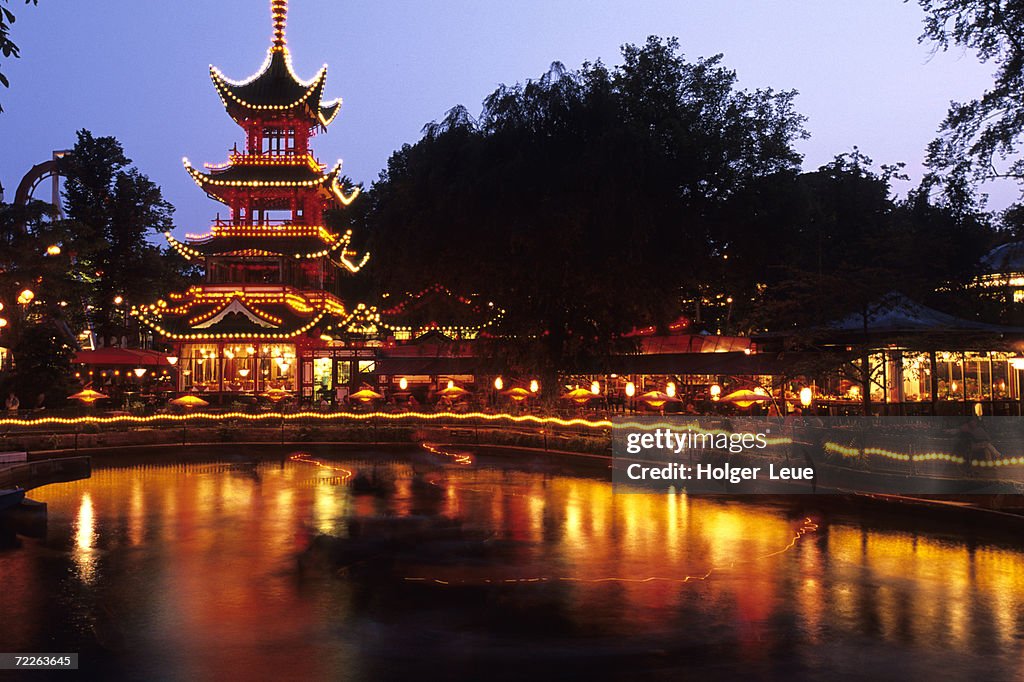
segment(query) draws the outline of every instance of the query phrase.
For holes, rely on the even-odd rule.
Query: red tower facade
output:
[[[231,81],[213,66],[210,76],[228,114],[245,132],[244,150],[234,147],[226,163],[197,169],[184,159],[186,171],[210,197],[228,206],[228,218],[215,220],[209,232],[178,240],[168,233],[168,242],[181,255],[204,266],[205,282],[135,311],[141,322],[176,348],[179,391],[334,399],[337,388],[358,385],[372,378],[374,350],[359,340],[377,335],[379,318],[372,307],[344,302],[339,295],[343,278],[357,274],[369,258],[352,249],[352,231],[339,233],[324,225],[324,210],[347,206],[358,196],[358,189],[346,191],[340,179],[341,162],[328,170],[312,153],[309,140],[318,132],[324,132],[340,111],[342,100],[324,101],[327,66],[306,82],[294,73],[286,40],[287,0],[272,0],[274,35],[263,67],[245,81]]]

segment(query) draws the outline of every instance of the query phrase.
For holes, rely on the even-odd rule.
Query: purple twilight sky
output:
[[[344,97],[344,108],[327,135],[313,140],[318,157],[329,163],[344,158],[346,173],[358,181],[373,182],[395,148],[418,139],[421,127],[460,102],[478,114],[481,100],[498,85],[540,76],[555,59],[572,68],[596,58],[618,65],[620,44],[641,42],[649,35],[678,36],[688,59],[724,52],[726,65],[738,71],[741,87],[797,88],[797,107],[808,119],[809,140],[800,143],[805,169],[814,169],[856,144],[878,163],[904,161],[915,182],[920,176],[923,153],[951,99],[972,99],[990,82],[992,68],[961,52],[931,54],[930,46],[917,44],[922,15],[916,4],[892,0],[829,1],[813,0],[546,0],[523,0],[513,3],[479,0],[352,2],[348,0],[292,0],[287,38],[299,76],[309,79],[324,61],[330,65],[326,97]],[[158,184],[175,207],[178,233],[203,231],[221,206],[205,197],[180,166],[183,155],[197,163],[222,161],[241,132],[225,114],[208,77],[208,64],[216,64],[229,78],[244,79],[262,64],[271,35],[269,0],[178,0],[170,4],[135,0],[41,1],[37,8],[11,1],[18,18],[13,33],[23,58],[4,62],[13,87],[2,91],[0,178],[9,201],[23,172],[55,150],[72,146],[77,128],[120,138],[133,161]],[[990,207],[1001,208],[1017,197],[1010,183],[990,187]]]

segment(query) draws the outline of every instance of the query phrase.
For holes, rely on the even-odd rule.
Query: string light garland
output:
[[[288,5],[287,0],[272,0],[271,5],[271,9],[274,27],[273,40],[273,47],[276,49],[282,49],[286,46],[285,31],[287,20]]]
[[[269,421],[274,422],[304,420],[365,422],[370,420],[395,421],[420,421],[427,422],[449,419],[460,421],[476,419],[488,422],[509,422],[519,424],[554,425],[564,427],[577,427],[606,430],[612,427],[611,420],[589,420],[582,418],[568,419],[535,415],[515,415],[507,413],[457,412],[422,413],[418,412],[393,413],[389,412],[341,412],[329,413],[305,411],[289,413],[266,413],[252,414],[243,412],[171,414],[144,416],[123,415],[101,416],[18,418],[0,418],[0,426],[22,426],[108,424],[152,424],[164,421],[174,422],[202,420],[221,421],[237,420],[254,422]]]
[[[341,250],[341,254],[335,264],[354,274],[359,272],[369,260],[370,254],[366,253],[359,264],[351,262],[348,257],[352,234],[351,229],[339,238],[322,227],[320,232],[314,233],[313,229],[308,227],[293,231],[274,227],[263,233],[254,228],[259,226],[245,226],[236,233],[218,231],[193,242],[215,243],[218,238],[290,238],[314,236],[328,242],[328,247],[314,252],[285,253],[280,250],[273,250],[270,245],[263,249],[251,249],[228,250],[205,253],[188,244],[179,241],[168,232],[164,234],[168,244],[186,260],[199,260],[212,256],[284,256],[308,260],[326,257]]]
[[[236,333],[202,333],[184,334],[172,332],[164,327],[159,321],[148,316],[145,312],[140,310],[138,316],[141,321],[163,337],[172,340],[219,340],[242,339],[263,339],[276,340],[293,339],[308,332],[318,325],[324,318],[328,312],[323,311],[307,323],[291,332],[273,333],[240,332]]]
[[[222,164],[203,163],[204,168],[211,171],[224,171],[236,167],[278,167],[307,166],[311,172],[322,173],[326,171],[326,166],[315,159],[311,153],[286,156],[275,154],[249,154],[234,152],[229,155],[229,161]]]
[[[185,168],[196,184],[205,190],[208,186],[220,187],[275,188],[305,188],[323,186],[329,187],[336,196],[335,188],[339,187],[337,177],[341,170],[343,163],[340,159],[329,173],[323,174],[318,173],[317,177],[307,180],[218,180],[215,174],[207,174],[195,168],[187,157],[183,157],[182,161]],[[345,205],[350,204],[359,192],[355,192]]]
[[[503,319],[505,311],[490,302],[483,306],[464,296],[458,296],[439,283],[425,288],[416,294],[406,293],[405,299],[389,308],[382,311],[383,320],[380,326],[385,330],[398,334],[406,334],[418,336],[429,331],[436,331],[449,336],[474,337],[481,332],[497,324]],[[409,307],[415,305],[420,299],[433,294],[442,294],[471,309],[471,313],[478,315],[489,313],[492,317],[477,325],[445,325],[432,322],[417,327],[392,323],[387,320],[388,317],[401,317]],[[391,294],[386,294],[381,297],[385,299],[391,298]]]
[[[328,244],[333,244],[344,239],[323,225],[309,225],[287,224],[285,225],[216,225],[212,227],[210,232],[203,234],[186,233],[186,239],[191,243],[205,242],[220,238],[316,238]],[[350,229],[344,236],[351,237],[352,232]]]

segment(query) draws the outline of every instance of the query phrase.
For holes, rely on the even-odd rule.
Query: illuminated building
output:
[[[348,207],[360,191],[343,187],[340,162],[328,169],[312,153],[309,140],[319,132],[324,132],[341,110],[341,100],[325,101],[326,65],[311,80],[303,81],[294,72],[285,36],[288,0],[272,0],[273,40],[262,68],[245,81],[232,81],[212,65],[209,74],[227,113],[245,131],[245,150],[234,149],[225,163],[200,170],[184,159],[185,170],[207,195],[229,207],[227,219],[217,218],[208,233],[187,235],[184,242],[167,233],[168,242],[179,255],[204,266],[205,282],[132,311],[157,337],[174,346],[179,390],[222,395],[297,395],[303,400],[334,399],[340,386],[355,391],[360,386],[398,378],[382,376],[377,359],[398,344],[433,334],[452,340],[471,339],[502,316],[500,309],[435,287],[416,294],[387,298],[381,314],[374,306],[343,300],[344,280],[359,273],[370,257],[354,249],[352,231],[336,231],[324,224],[324,210]],[[451,314],[441,319],[417,314],[427,302],[435,313],[442,298]]]
[[[335,358],[334,347],[342,344],[323,333],[328,327],[344,332],[350,325],[371,326],[376,320],[376,310],[363,304],[350,304],[339,297],[343,277],[358,273],[369,258],[352,248],[352,231],[339,233],[324,225],[324,210],[350,205],[359,191],[345,189],[340,178],[341,162],[328,169],[311,153],[310,140],[317,132],[324,132],[340,111],[342,100],[324,101],[326,66],[307,82],[295,75],[285,37],[288,0],[272,1],[273,40],[261,70],[244,81],[231,81],[214,66],[209,74],[227,112],[245,133],[245,150],[234,149],[226,163],[200,170],[184,159],[185,170],[209,196],[230,208],[227,220],[218,218],[208,232],[179,241],[167,233],[168,243],[183,257],[204,266],[206,282],[134,311],[136,315],[161,338],[174,344],[178,358],[178,389],[216,393],[259,393],[270,390],[298,392],[312,398],[315,383],[327,390],[352,381],[352,371],[362,353],[372,357],[374,352],[348,347]]]
[[[975,289],[988,304],[995,306],[995,311],[1004,323],[1020,325],[1024,322],[1024,283],[1024,242],[1005,243],[993,249],[981,259],[979,272],[971,283],[971,288]]]

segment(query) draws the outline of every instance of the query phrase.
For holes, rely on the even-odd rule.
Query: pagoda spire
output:
[[[287,22],[288,0],[271,0],[271,9],[274,29],[273,38],[272,49],[277,50],[284,50],[286,47],[285,31]]]

